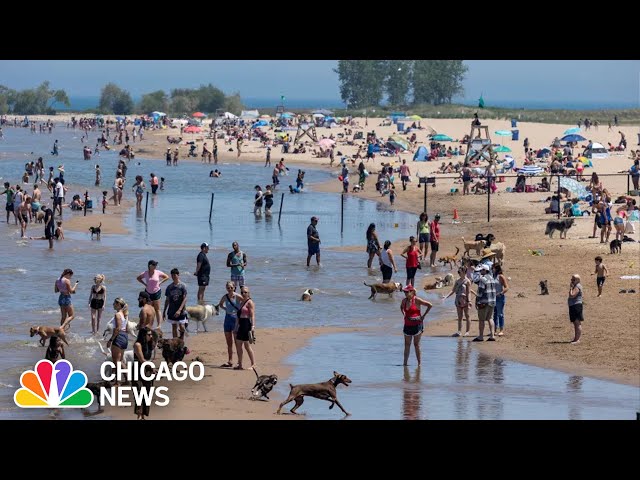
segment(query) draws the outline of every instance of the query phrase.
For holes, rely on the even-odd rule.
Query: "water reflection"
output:
[[[475,372],[476,380],[477,384],[489,384],[485,396],[477,398],[477,418],[482,419],[501,419],[503,415],[503,391],[494,387],[502,384],[504,380],[504,361],[479,352],[477,356]]]
[[[468,384],[469,380],[470,357],[473,346],[467,341],[458,341],[455,356],[455,360],[454,377],[457,384],[462,385]],[[469,409],[469,394],[465,391],[458,391],[454,396],[454,407],[456,418],[463,419],[467,417]]]
[[[580,399],[584,380],[582,376],[569,376],[566,383],[567,393],[569,394],[568,407],[568,418],[571,420],[582,420],[581,411],[581,404]]]
[[[412,376],[408,366],[404,366],[403,387],[402,416],[404,420],[418,420],[421,418],[420,414],[422,403],[421,401],[422,389],[420,378],[421,370],[420,366],[416,367]]]

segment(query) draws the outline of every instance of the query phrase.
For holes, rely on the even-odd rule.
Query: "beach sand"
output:
[[[269,396],[270,401],[255,401],[250,399],[251,390],[256,380],[255,373],[251,370],[238,371],[228,368],[219,368],[227,359],[226,343],[221,329],[210,324],[209,328],[215,328],[215,332],[188,336],[187,342],[191,352],[184,358],[187,363],[199,356],[205,365],[205,377],[199,382],[186,381],[182,382],[161,382],[157,385],[167,385],[170,404],[165,407],[151,406],[149,418],[154,420],[167,419],[176,420],[193,419],[242,420],[291,419],[305,418],[303,415],[274,415],[283,398],[277,391],[284,384],[288,393],[288,377],[292,368],[285,363],[285,359],[296,350],[303,347],[313,336],[330,333],[356,331],[359,329],[328,327],[284,329],[256,329],[257,342],[253,347],[255,353],[258,373],[266,375],[277,374],[279,383]],[[107,407],[104,414],[116,419],[136,419],[132,407]],[[309,379],[309,383],[325,381],[331,377],[332,372],[327,372],[326,378]],[[245,352],[244,362],[245,366],[250,365]],[[285,406],[286,413],[295,403]],[[237,360],[234,345],[234,362]],[[159,351],[157,359],[162,357]]]

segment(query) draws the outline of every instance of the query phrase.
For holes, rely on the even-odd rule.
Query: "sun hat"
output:
[[[490,250],[492,249],[489,248],[485,248],[482,252],[482,259],[491,257],[496,255],[496,253]]]
[[[403,290],[404,292],[415,291],[415,289],[413,285],[409,284],[403,288]]]

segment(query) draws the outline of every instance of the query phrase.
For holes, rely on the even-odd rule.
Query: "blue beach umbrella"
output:
[[[499,153],[505,153],[513,151],[508,147],[501,145],[494,149],[493,150],[494,152]]]
[[[587,139],[577,134],[569,134],[571,135],[566,135],[562,137],[561,141],[568,142],[575,142],[584,141]]]
[[[444,134],[437,134],[431,137],[431,139],[435,141],[445,141],[449,142],[453,141],[452,138]]]
[[[567,135],[575,134],[581,131],[579,127],[572,127],[574,128],[570,128],[564,131],[564,134]]]
[[[494,134],[501,136],[511,136],[512,134],[512,132],[508,130],[499,130],[494,132],[496,133]]]
[[[535,175],[543,172],[545,170],[544,169],[536,165],[526,165],[524,166],[518,170],[518,174],[519,173],[530,175]]]

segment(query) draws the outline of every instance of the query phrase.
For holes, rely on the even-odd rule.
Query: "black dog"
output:
[[[550,238],[553,238],[553,234],[555,230],[560,230],[560,238],[566,238],[567,231],[573,226],[575,219],[572,217],[557,221],[553,220],[548,222],[546,228],[545,235],[549,235]]]
[[[610,242],[610,251],[611,255],[616,253],[621,254],[621,250],[622,242],[619,240],[615,239]]]
[[[476,241],[483,240],[485,243],[485,248],[489,248],[490,247],[492,242],[495,240],[495,236],[490,233],[485,236],[481,235],[483,234],[478,234],[474,237]]]
[[[541,287],[541,291],[540,295],[549,295],[548,286],[547,280],[541,280],[539,283],[540,289]]]
[[[623,242],[635,242],[635,240],[631,238],[626,235],[624,235],[622,241]]]
[[[89,229],[91,233],[91,239],[93,239],[94,235],[96,235],[97,239],[100,239],[101,231],[101,221],[98,227],[89,227]]]
[[[277,383],[278,375],[258,375],[257,369],[253,368],[257,378],[256,382],[252,390],[252,396],[255,398],[260,398],[264,396],[265,398],[269,399],[268,394],[273,388]]]
[[[100,404],[100,393],[101,387],[110,388],[116,385],[116,383],[112,381],[106,381],[102,380],[97,382],[88,382],[85,387],[92,392],[98,406],[98,410],[94,412],[89,412],[88,408],[82,410],[85,416],[91,416],[99,414],[103,412],[104,410]]]

